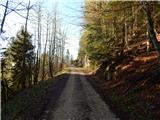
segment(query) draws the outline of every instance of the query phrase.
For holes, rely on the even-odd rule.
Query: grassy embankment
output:
[[[2,120],[6,120],[23,119],[30,119],[30,120],[34,119],[38,119],[42,113],[44,108],[45,108],[48,103],[55,86],[56,82],[62,78],[68,73],[70,72],[70,69],[64,69],[64,70],[58,73],[57,74],[53,79],[50,79],[43,82],[39,82],[38,84],[24,90],[16,93],[5,102],[2,103],[1,112],[1,114]]]

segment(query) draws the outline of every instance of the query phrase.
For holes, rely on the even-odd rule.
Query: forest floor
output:
[[[157,52],[153,50],[150,50],[150,52],[146,53],[146,48],[142,45],[146,43],[142,42],[139,44],[135,45],[128,51],[125,53],[129,52],[129,54],[126,58],[122,60],[115,66],[115,70],[112,74],[112,80],[105,80],[99,79],[96,75],[92,75],[92,79],[89,79],[90,82],[96,90],[102,97],[106,103],[110,105],[112,111],[113,110],[121,119],[126,120],[159,120],[160,118],[160,60],[158,60]],[[134,53],[135,56],[133,56]]]

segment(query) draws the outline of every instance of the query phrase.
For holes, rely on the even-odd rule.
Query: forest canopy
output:
[[[86,55],[92,63],[101,63],[107,59],[113,59],[117,57],[122,56],[126,50],[129,50],[132,45],[141,41],[141,38],[149,38],[149,42],[153,45],[158,52],[159,52],[159,45],[156,38],[152,36],[151,38],[152,34],[158,35],[160,32],[160,18],[158,17],[160,13],[160,5],[158,1],[151,2],[129,1],[108,1],[110,2],[93,0],[91,1],[87,0],[85,1],[84,12],[84,20],[85,22],[84,27],[84,31],[83,31],[80,43],[79,58],[82,58],[82,54],[83,52],[83,57]],[[150,31],[152,25],[154,30]],[[148,19],[150,20],[152,21],[148,21]]]

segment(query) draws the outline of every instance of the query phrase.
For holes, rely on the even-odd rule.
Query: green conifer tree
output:
[[[34,46],[32,44],[31,39],[31,35],[26,31],[22,28],[15,39],[11,44],[11,55],[13,59],[13,66],[12,70],[13,75],[12,77],[14,81],[15,86],[16,86],[18,90],[19,88],[22,89],[26,87],[26,85],[31,85],[32,83],[32,65],[34,58],[34,51],[33,53]]]

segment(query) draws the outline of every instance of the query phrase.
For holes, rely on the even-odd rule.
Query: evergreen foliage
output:
[[[10,78],[12,82],[11,85],[15,90],[22,89],[26,87],[26,86],[30,86],[32,83],[32,71],[33,67],[34,53],[34,47],[32,44],[31,39],[31,35],[26,31],[25,31],[23,27],[18,33],[15,39],[14,38],[10,44],[10,47],[6,50],[5,55],[6,60],[5,61],[5,69],[9,72],[3,72],[7,75],[4,75],[5,79],[7,80]],[[9,78],[7,77],[9,74]],[[10,74],[7,73],[10,72]]]

